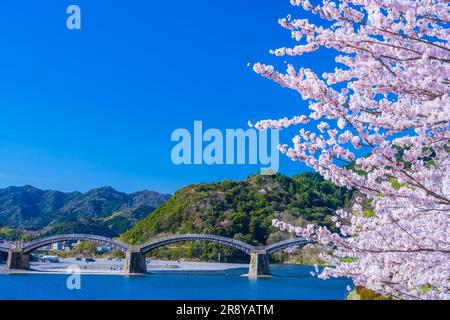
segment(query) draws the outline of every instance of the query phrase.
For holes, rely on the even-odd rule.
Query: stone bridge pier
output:
[[[270,268],[269,259],[267,254],[266,251],[262,250],[256,250],[251,252],[250,257],[250,263],[248,277],[252,279],[257,279],[255,278],[261,277],[270,276]]]
[[[8,253],[6,252],[0,251],[0,264],[5,263],[6,263],[8,255]]]
[[[129,275],[141,275],[146,273],[147,272],[145,256],[140,250],[137,250],[131,249],[126,251],[126,256],[124,268],[124,274]]]
[[[30,268],[30,255],[29,253],[25,253],[18,249],[13,249],[8,252],[8,256],[6,264],[6,270],[29,270]]]

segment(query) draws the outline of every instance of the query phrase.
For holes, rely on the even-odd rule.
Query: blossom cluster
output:
[[[253,68],[257,73],[299,93],[309,104],[301,114],[290,119],[264,120],[254,124],[257,129],[280,128],[317,123],[317,130],[300,129],[292,139],[292,145],[280,145],[280,150],[293,160],[303,162],[337,185],[355,189],[371,205],[369,210],[359,198],[348,211],[339,210],[333,218],[340,233],[334,233],[325,228],[311,225],[305,228],[297,227],[275,220],[274,225],[293,233],[335,247],[334,253],[325,258],[336,267],[323,269],[321,277],[350,276],[355,283],[372,289],[381,294],[400,299],[450,299],[450,293],[450,107],[450,29],[450,4],[442,0],[357,0],[325,1],[314,6],[309,0],[291,0],[292,4],[327,20],[326,27],[314,24],[307,19],[294,19],[290,16],[279,20],[280,25],[289,31],[298,44],[292,48],[281,48],[270,51],[277,56],[299,56],[324,48],[331,48],[339,52],[335,59],[338,66],[334,71],[319,75],[309,68],[297,68],[289,64],[285,73],[277,71],[273,66],[256,63]],[[360,148],[368,152],[362,157],[357,155]],[[352,166],[342,166],[343,161]]]

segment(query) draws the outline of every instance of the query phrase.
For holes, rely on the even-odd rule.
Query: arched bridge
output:
[[[188,241],[204,241],[220,243],[233,248],[244,252],[250,255],[255,248],[255,247],[251,245],[241,241],[225,237],[212,235],[202,234],[187,234],[185,235],[176,235],[150,241],[140,247],[140,251],[144,254],[148,253],[150,251],[162,246],[173,243]]]
[[[105,244],[109,245],[115,249],[125,252],[131,247],[129,245],[122,242],[105,237],[95,235],[83,234],[69,234],[65,235],[60,235],[52,236],[44,238],[29,242],[23,245],[20,249],[25,253],[29,253],[39,248],[55,243],[67,241],[90,241],[101,244]]]
[[[168,244],[187,241],[206,241],[218,243],[228,246],[251,255],[249,272],[249,276],[253,278],[270,274],[268,255],[287,248],[295,246],[303,246],[311,242],[301,238],[295,238],[283,241],[266,246],[254,246],[238,240],[220,236],[203,234],[195,234],[175,235],[152,240],[142,245],[129,245],[120,241],[105,237],[87,234],[68,234],[52,236],[36,240],[20,245],[16,245],[5,243],[0,243],[0,251],[8,253],[7,269],[29,269],[29,257],[31,252],[39,248],[55,243],[66,241],[71,241],[86,240],[102,244],[110,245],[113,248],[126,253],[125,265],[124,269],[126,274],[139,274],[146,273],[146,267],[145,254],[155,249]]]

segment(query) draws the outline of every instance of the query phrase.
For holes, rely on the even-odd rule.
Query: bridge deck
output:
[[[8,243],[0,243],[0,251],[7,252],[13,249],[19,249],[25,252],[30,252],[50,244],[65,241],[71,241],[86,240],[110,245],[114,248],[124,252],[128,250],[140,251],[145,254],[152,250],[168,244],[187,241],[206,241],[220,243],[244,252],[248,254],[255,252],[268,254],[272,254],[278,251],[294,246],[303,246],[312,242],[299,237],[282,241],[266,246],[254,246],[244,242],[234,239],[220,236],[204,234],[195,234],[175,235],[152,240],[142,245],[130,245],[117,240],[101,236],[86,234],[68,234],[66,235],[57,235],[35,240],[20,246],[16,246]]]
[[[114,248],[119,250],[124,251],[128,250],[130,246],[122,242],[105,237],[101,236],[85,234],[68,234],[66,235],[60,235],[52,236],[32,241],[25,244],[21,247],[22,251],[26,252],[30,252],[44,246],[55,243],[59,242],[68,241],[75,241],[82,240],[92,241],[98,243],[111,245]]]
[[[152,240],[141,246],[141,252],[145,254],[146,253],[159,247],[169,244],[178,242],[191,241],[206,241],[220,243],[244,252],[250,254],[255,248],[254,246],[238,240],[220,236],[203,234],[188,234],[184,235],[176,235],[163,238],[157,239]]]

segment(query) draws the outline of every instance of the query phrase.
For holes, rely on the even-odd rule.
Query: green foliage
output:
[[[390,298],[380,295],[372,290],[369,289],[364,287],[358,286],[356,289],[356,294],[359,296],[360,300],[391,300]]]
[[[8,241],[15,241],[19,240],[23,242],[26,242],[34,239],[33,235],[30,233],[26,233],[18,231],[10,227],[0,227],[0,238],[4,238]]]
[[[191,185],[177,191],[172,198],[120,237],[123,241],[133,244],[143,243],[154,237],[164,234],[175,234],[198,233],[214,234],[237,239],[256,245],[261,245],[281,240],[284,236],[272,226],[272,219],[279,218],[295,223],[303,224],[307,221],[332,227],[331,216],[335,210],[348,204],[352,196],[352,191],[343,188],[339,188],[316,173],[304,173],[291,178],[279,174],[271,176],[253,175],[243,181],[234,181],[226,180],[219,183]],[[207,251],[197,250],[201,244],[188,243],[180,247],[163,248],[153,252],[151,256],[162,257],[174,256],[179,257],[208,259],[217,257],[219,248],[214,244],[207,244],[202,248]],[[226,259],[242,259],[240,253],[222,247],[221,255]]]
[[[96,254],[97,248],[98,245],[96,243],[89,241],[82,241],[77,245],[77,249],[78,253],[87,254],[92,254],[92,255]]]
[[[51,255],[56,256],[60,258],[70,258],[75,256],[75,252],[72,250],[67,251],[59,250],[51,250],[46,253],[49,255]]]
[[[396,178],[390,178],[389,181],[394,189],[398,191],[401,188],[402,184],[400,184]]]
[[[364,213],[364,216],[368,218],[376,216],[375,215],[375,211],[370,209],[365,209],[363,213]]]
[[[105,236],[110,237],[114,237],[118,235],[109,228],[102,223],[90,218],[79,218],[77,219],[73,218],[57,223],[47,230],[42,232],[42,236],[47,236],[57,234],[69,234],[73,233],[86,234],[93,234]]]
[[[283,262],[295,264],[310,265],[316,265],[325,266],[329,264],[319,256],[324,253],[324,249],[316,245],[307,245],[296,253],[294,254],[286,253],[282,251],[276,253],[272,255],[272,259],[275,262]]]
[[[111,255],[112,258],[119,259],[123,259],[125,258],[125,254],[122,251],[118,250],[114,250]]]
[[[20,238],[20,237],[19,233],[14,230],[13,228],[7,227],[4,227],[0,228],[0,237],[5,239],[9,241],[12,241]]]
[[[119,214],[116,213],[107,218],[103,220],[103,224],[108,226],[113,231],[118,234],[125,232],[127,230],[132,226],[129,220],[125,217],[119,213]]]

